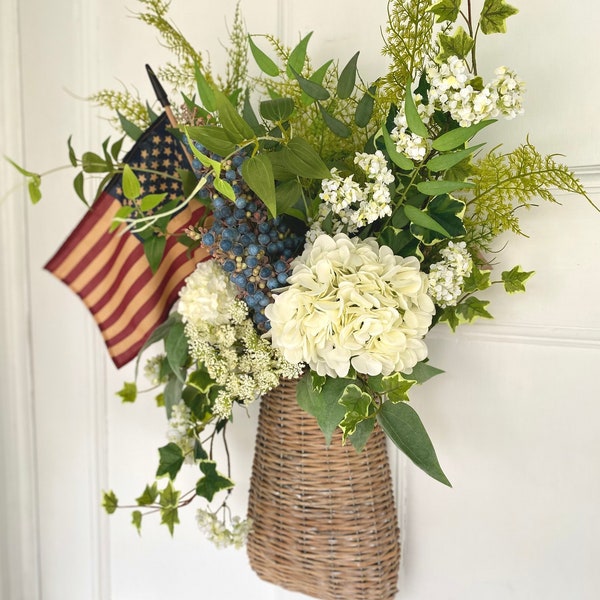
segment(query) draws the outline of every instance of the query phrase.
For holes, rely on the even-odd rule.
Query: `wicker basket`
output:
[[[330,448],[326,447],[323,435],[315,419],[300,408],[296,401],[296,381],[284,381],[262,399],[249,499],[249,515],[255,522],[247,547],[251,566],[262,579],[287,589],[325,600],[387,600],[395,597],[400,555],[397,513],[393,496],[385,434],[377,427],[362,454],[349,445],[342,447],[340,437],[335,435]]]

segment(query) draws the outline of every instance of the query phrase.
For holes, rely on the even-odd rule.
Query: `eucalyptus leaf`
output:
[[[411,81],[409,80],[406,86],[406,91],[404,107],[408,126],[412,133],[426,139],[428,136],[428,132],[427,128],[420,118],[411,90]]]
[[[329,60],[312,73],[308,79],[312,82],[322,85],[323,80],[330,66],[333,62],[333,60]],[[301,100],[304,105],[309,105],[315,101],[315,99],[311,97],[303,91],[302,92]]]
[[[434,149],[441,152],[453,150],[464,144],[481,130],[497,121],[494,119],[482,121],[468,127],[458,127],[444,134],[432,142],[432,146]]]
[[[279,69],[276,63],[257,46],[253,41],[252,36],[248,35],[248,39],[251,52],[259,68],[266,74],[272,77],[279,75]]]
[[[288,61],[287,73],[289,77],[292,77],[294,71],[301,73],[303,69],[307,54],[307,46],[313,32],[309,32],[305,37],[301,39],[297,46],[292,50],[289,56]]]
[[[414,163],[407,157],[396,149],[396,146],[385,126],[383,126],[381,130],[385,146],[386,152],[392,162],[403,170],[410,171],[414,170]]]
[[[126,135],[135,141],[139,139],[143,133],[142,129],[122,115],[118,110],[117,112],[118,117],[121,126]]]
[[[79,198],[88,206],[89,205],[85,196],[84,185],[84,178],[83,171],[78,172],[73,181],[73,186],[76,193]]]
[[[436,156],[429,160],[426,165],[429,170],[433,172],[439,172],[447,170],[459,163],[464,159],[472,154],[486,144],[480,144],[465,149]]]
[[[177,375],[187,360],[188,356],[188,347],[187,338],[185,335],[185,325],[181,322],[176,322],[171,327],[165,337],[165,350],[168,362],[173,372]]]
[[[310,97],[314,99],[323,101],[329,99],[330,95],[327,89],[326,89],[320,84],[314,81],[305,78],[292,68],[291,69],[292,75],[298,82],[300,89]]]
[[[435,196],[441,194],[447,194],[460,189],[467,189],[475,187],[475,184],[469,182],[459,181],[435,180],[424,181],[417,184],[417,188],[420,192],[429,196]]]
[[[463,221],[463,217],[465,212],[465,202],[446,194],[434,196],[428,204],[423,214],[432,219],[439,225],[436,229],[429,221],[427,226],[417,222],[411,218],[412,222],[410,228],[411,233],[426,245],[432,245],[450,237],[455,238],[463,236],[465,232]],[[413,207],[408,210],[412,211]]]
[[[345,99],[350,97],[354,89],[356,80],[357,70],[357,62],[360,53],[356,52],[343,69],[339,76],[337,86],[337,96],[342,99]]]
[[[255,133],[256,135],[261,136],[265,134],[265,129],[263,125],[259,123],[253,108],[250,102],[249,95],[250,94],[246,94],[243,105],[242,116],[247,123],[248,123]]]
[[[374,97],[377,87],[374,85],[367,90],[358,102],[354,117],[356,125],[361,128],[366,127],[369,123],[373,114],[375,98]]]
[[[319,102],[319,108],[324,121],[328,128],[337,136],[342,138],[346,138],[350,136],[352,132],[349,126],[330,114]]]

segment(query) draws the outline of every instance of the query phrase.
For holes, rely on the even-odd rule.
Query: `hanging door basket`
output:
[[[349,444],[342,446],[340,436],[336,434],[329,448],[315,419],[299,407],[296,400],[296,381],[284,381],[262,399],[249,497],[249,516],[254,522],[247,547],[251,566],[262,579],[287,589],[325,600],[387,600],[395,597],[400,556],[398,522],[392,487],[385,434],[377,427],[363,452],[359,453]]]

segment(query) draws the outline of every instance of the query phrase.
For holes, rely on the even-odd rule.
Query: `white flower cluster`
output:
[[[406,372],[428,355],[423,339],[428,330],[436,308],[427,293],[427,276],[421,272],[418,260],[414,257],[403,258],[395,255],[388,246],[379,246],[374,239],[362,240],[342,233],[331,237],[322,233],[312,244],[307,244],[302,255],[293,261],[293,273],[288,279],[289,286],[274,297],[274,303],[267,307],[265,313],[272,325],[270,333],[273,345],[281,350],[286,359],[293,363],[303,361],[321,376],[345,377],[352,366],[358,373],[372,375],[387,375],[397,371]]]
[[[249,533],[252,527],[252,519],[247,519],[243,520],[238,517],[233,517],[229,527],[214,513],[208,510],[198,509],[196,517],[197,522],[201,531],[206,534],[207,538],[214,543],[217,548],[224,548],[232,546],[237,549],[242,548],[245,544]]]
[[[473,266],[472,258],[466,248],[465,242],[454,243],[450,241],[447,247],[440,251],[443,260],[430,266],[429,281],[429,294],[433,301],[441,307],[455,306],[462,293],[464,281],[471,273]]]
[[[223,388],[218,394],[213,409],[216,415],[228,419],[234,402],[249,403],[278,385],[280,377],[295,378],[302,374],[302,365],[288,363],[278,351],[272,347],[268,341],[259,336],[249,318],[246,304],[235,298],[235,289],[224,272],[214,261],[199,264],[194,274],[187,280],[178,310],[182,314],[190,353],[193,359],[202,363],[215,383]],[[210,310],[203,311],[210,301],[215,303]]]
[[[339,233],[343,230],[352,233],[378,219],[391,214],[391,199],[388,186],[394,181],[394,177],[382,152],[378,150],[373,154],[365,153],[356,153],[354,161],[365,174],[366,182],[362,185],[355,180],[353,175],[342,178],[336,168],[331,169],[331,178],[322,180],[322,191],[319,196],[324,201],[319,207],[319,214],[311,226],[311,233],[308,239],[313,241],[321,231],[321,224],[330,212],[334,215],[334,231]]]
[[[441,65],[433,65],[427,69],[427,77],[430,87],[428,94],[429,102],[436,107],[451,114],[452,118],[458,122],[461,127],[467,127],[489,118],[495,117],[501,114],[508,118],[512,118],[523,112],[523,95],[525,88],[524,83],[518,78],[514,72],[503,66],[495,70],[496,78],[480,90],[473,87],[470,82],[471,78],[466,61],[454,56]]]
[[[408,125],[404,109],[400,108],[395,116],[394,121],[396,127],[391,131],[390,136],[396,145],[396,150],[412,160],[419,162],[423,160],[430,148],[430,141],[427,139],[408,131]],[[424,124],[428,125],[431,117],[434,111],[434,107],[432,103],[426,104],[422,103],[422,97],[419,93],[413,95],[419,116]]]
[[[170,419],[168,421],[168,428],[166,436],[169,441],[176,444],[181,450],[185,458],[186,462],[190,463],[194,461],[193,452],[195,441],[195,423],[193,419],[191,411],[183,401],[173,406]]]
[[[165,354],[158,354],[148,359],[144,367],[144,374],[146,378],[152,386],[157,386],[164,383],[168,380],[168,377],[164,375],[161,376],[161,367],[165,358]]]

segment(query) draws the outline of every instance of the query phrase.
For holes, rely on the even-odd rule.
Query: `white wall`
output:
[[[466,328],[453,335],[441,329],[430,336],[432,361],[448,372],[418,391],[413,400],[427,425],[454,489],[438,485],[401,459],[397,462],[404,541],[398,600],[594,599],[599,588],[600,523],[595,514],[600,500],[599,456],[600,386],[595,370],[600,354],[600,279],[598,271],[600,217],[580,199],[561,195],[562,206],[544,206],[522,218],[529,239],[511,240],[502,260],[537,272],[525,296],[511,297],[490,293],[495,321]],[[34,210],[26,206],[25,195],[18,192],[0,207],[0,462],[4,485],[0,494],[0,593],[1,600],[151,600],[195,595],[219,600],[233,598],[292,600],[301,597],[260,582],[249,568],[244,552],[214,550],[197,532],[190,511],[172,540],[164,528],[147,523],[140,539],[124,513],[107,518],[99,507],[100,491],[111,486],[124,498],[136,496],[155,469],[155,450],[162,442],[166,422],[151,400],[123,407],[114,394],[132,370],[116,371],[108,361],[91,319],[76,297],[41,268],[81,217],[84,208],[75,198],[68,174],[58,174],[45,182],[45,199]],[[76,148],[94,148],[110,130],[89,105],[75,98],[122,81],[136,85],[143,96],[150,96],[142,64],[159,64],[166,58],[153,33],[127,13],[137,5],[113,0],[1,0],[0,15],[0,150],[33,168],[46,169],[66,162],[66,136],[72,131]],[[542,151],[561,151],[600,204],[600,151],[596,115],[600,81],[597,65],[600,6],[591,0],[546,2],[513,0],[522,13],[508,22],[509,35],[483,40],[482,72],[489,74],[499,62],[513,66],[528,83],[527,115],[495,129],[510,148],[528,135]],[[367,9],[357,1],[242,0],[249,31],[275,32],[290,43],[312,29],[315,60],[337,55],[344,61],[358,48],[366,74],[374,76],[383,68],[379,27],[385,20],[385,1],[379,0]],[[188,37],[210,51],[215,66],[223,62],[219,39],[226,39],[225,19],[232,16],[234,2],[208,3],[173,0],[173,15]],[[240,490],[238,508],[244,510],[255,418],[240,426],[233,450]],[[19,180],[6,165],[0,163],[0,193]]]

